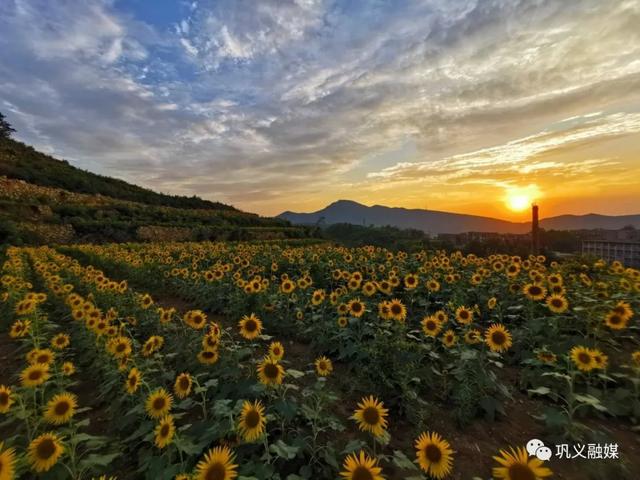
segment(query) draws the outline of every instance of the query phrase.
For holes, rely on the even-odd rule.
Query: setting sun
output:
[[[506,194],[505,199],[506,206],[511,210],[517,212],[523,211],[529,208],[541,193],[536,185],[530,185],[526,187],[514,188],[509,189]]]
[[[527,209],[531,203],[531,199],[528,195],[522,194],[517,195],[513,195],[508,198],[508,206],[511,210],[516,211],[521,211]]]

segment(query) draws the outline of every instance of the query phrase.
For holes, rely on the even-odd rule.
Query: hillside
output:
[[[0,243],[29,244],[88,242],[169,241],[281,239],[307,238],[314,229],[291,225],[287,220],[261,217],[220,203],[212,202],[195,197],[182,197],[160,194],[119,180],[90,173],[38,152],[18,142],[7,140],[0,140]]]
[[[0,139],[0,176],[11,178],[20,179],[33,184],[63,189],[72,192],[91,194],[99,194],[123,200],[128,200],[151,205],[157,205],[181,208],[213,209],[220,210],[237,210],[233,207],[217,202],[213,202],[196,197],[175,196],[158,193],[126,182],[122,180],[92,173],[73,166],[66,161],[57,159],[36,150],[32,147],[11,139]]]
[[[474,231],[522,234],[530,231],[530,222],[513,222],[487,217],[428,210],[396,208],[377,205],[369,207],[349,200],[340,200],[317,212],[305,213],[284,212],[277,217],[299,225],[327,225],[341,223],[360,225],[391,226],[401,228],[418,229],[430,234],[448,233],[453,234]],[[640,229],[640,215],[610,216],[590,214],[582,216],[566,215],[541,219],[541,228],[559,230],[571,230],[603,228],[608,229],[619,229],[630,224]]]

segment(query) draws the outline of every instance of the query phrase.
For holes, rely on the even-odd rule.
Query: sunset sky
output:
[[[117,1],[1,0],[0,13],[0,109],[18,131],[16,138],[80,167],[172,194],[197,195],[265,215],[317,210],[340,198],[364,203],[452,211],[521,220],[528,214],[511,210],[508,204],[538,201],[543,217],[565,213],[640,214],[640,0],[489,0],[339,1],[319,0]]]

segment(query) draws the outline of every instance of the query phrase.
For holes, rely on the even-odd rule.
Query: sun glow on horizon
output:
[[[524,187],[512,187],[507,190],[505,197],[505,205],[511,210],[515,212],[520,212],[529,208],[540,196],[540,189],[535,185],[531,185]]]

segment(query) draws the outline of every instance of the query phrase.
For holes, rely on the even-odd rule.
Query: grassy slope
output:
[[[309,236],[309,229],[291,226],[289,222],[274,218],[266,218],[240,211],[230,206],[193,197],[170,196],[139,187],[120,180],[98,175],[76,168],[64,161],[55,159],[19,142],[11,140],[0,140],[0,176],[29,182],[21,186],[13,180],[6,181],[0,194],[0,244],[20,238],[20,243],[42,243],[48,232],[34,235],[23,231],[43,226],[73,228],[74,241],[130,241],[144,239],[140,235],[140,228],[155,227],[189,229],[189,239],[197,240],[272,238],[297,238]]]
[[[231,206],[194,197],[175,196],[158,193],[126,182],[121,180],[96,174],[75,167],[63,160],[59,160],[40,152],[18,141],[0,139],[0,174],[11,178],[15,178],[39,185],[59,188],[73,192],[96,194],[153,205],[169,206],[180,208],[214,209],[219,210],[237,210]]]

